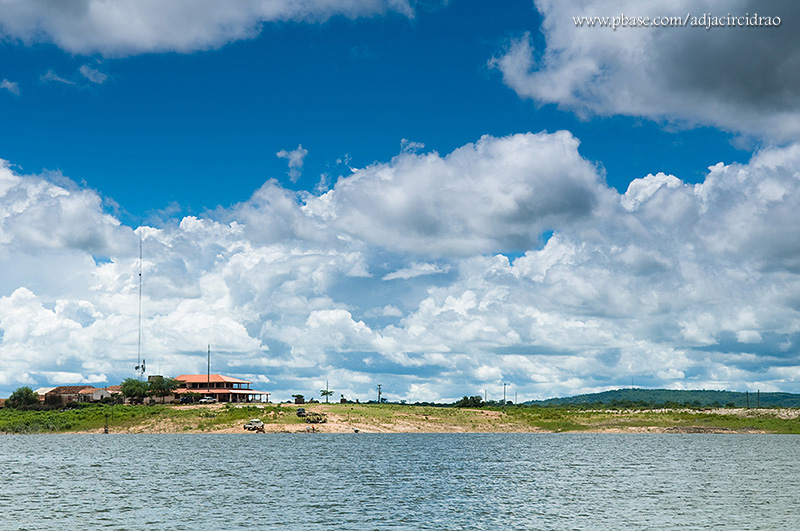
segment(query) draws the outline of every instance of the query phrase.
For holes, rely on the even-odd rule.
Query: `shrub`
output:
[[[454,404],[455,407],[466,408],[481,408],[484,404],[482,397],[478,395],[469,397],[465,396]]]
[[[12,393],[5,403],[5,407],[13,409],[20,409],[36,405],[39,405],[39,395],[28,387],[21,387]]]

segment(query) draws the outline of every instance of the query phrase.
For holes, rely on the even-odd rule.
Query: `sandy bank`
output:
[[[766,433],[770,431],[758,427],[757,423],[732,426],[709,424],[708,418],[738,418],[743,419],[770,418],[779,419],[783,422],[799,422],[800,410],[771,410],[738,409],[696,410],[576,411],[564,412],[565,425],[542,422],[538,425],[519,415],[492,410],[441,408],[389,407],[361,405],[314,404],[305,406],[306,410],[323,413],[327,416],[327,423],[308,425],[295,415],[296,405],[282,405],[278,416],[273,413],[261,415],[266,433],[306,433],[311,429],[321,433],[536,433],[563,432],[610,433]],[[123,428],[111,426],[111,433],[244,433],[255,436],[261,435],[243,430],[244,421],[216,422],[212,425],[193,423],[168,415]],[[184,409],[198,410],[211,418],[226,407],[218,404],[207,406],[178,406]],[[681,420],[669,420],[682,415]]]

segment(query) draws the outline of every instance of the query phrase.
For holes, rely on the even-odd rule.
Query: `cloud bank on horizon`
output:
[[[342,175],[327,191],[295,191],[271,179],[239,204],[149,227],[127,227],[111,213],[101,194],[59,174],[29,175],[5,161],[0,170],[0,386],[117,382],[131,375],[136,356],[139,237],[144,244],[144,350],[150,369],[172,374],[204,372],[206,343],[213,345],[216,372],[239,375],[282,398],[323,388],[326,380],[347,398],[373,399],[375,385],[382,383],[392,398],[419,401],[451,399],[512,383],[525,399],[598,391],[635,383],[654,387],[794,391],[800,372],[800,144],[791,142],[798,132],[795,58],[800,57],[795,32],[760,31],[757,49],[739,32],[576,29],[571,17],[636,12],[636,3],[587,1],[578,8],[537,0],[546,48],[535,50],[530,36],[520,36],[490,62],[519,97],[561,106],[584,116],[629,115],[685,126],[705,125],[756,138],[763,146],[744,164],[718,162],[697,185],[663,173],[639,176],[621,193],[608,186],[602,166],[581,156],[579,139],[567,131],[484,136],[447,153],[402,149],[394,157]],[[412,18],[414,5],[406,2],[244,2],[195,11],[198,17],[184,17],[190,3],[138,3],[140,24],[117,30],[123,3],[83,1],[63,13],[46,2],[11,2],[0,18],[0,34],[24,44],[50,41],[68,52],[113,55],[213,49],[233,40],[256,37],[262,23],[273,20],[323,21],[334,15],[367,16],[393,11]],[[659,2],[647,8],[668,13],[715,9],[720,3]],[[172,35],[161,36],[147,9],[169,9],[165,21],[180,21]],[[283,153],[291,170],[300,171],[308,147]],[[735,9],[755,10],[754,3],[741,1]],[[725,71],[711,67],[718,63],[737,66]]]

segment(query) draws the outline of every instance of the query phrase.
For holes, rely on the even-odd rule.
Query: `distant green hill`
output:
[[[749,407],[800,407],[800,394],[784,393],[753,393],[725,391],[701,390],[680,390],[628,388],[570,397],[527,402],[526,404],[544,406],[586,405],[597,404],[626,407],[651,407],[674,406],[707,407],[747,407],[749,402]]]

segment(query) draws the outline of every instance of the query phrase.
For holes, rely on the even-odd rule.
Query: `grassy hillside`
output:
[[[748,393],[726,391],[696,390],[637,389],[629,388],[563,398],[556,398],[540,401],[528,402],[529,405],[550,406],[588,405],[600,404],[610,406],[660,407],[669,406],[704,407],[735,407],[740,408],[747,407],[749,398],[749,407],[754,408],[759,406],[763,408],[777,407],[790,408],[800,407],[800,394],[782,393]]]

